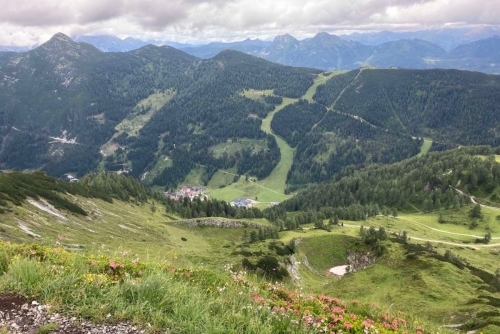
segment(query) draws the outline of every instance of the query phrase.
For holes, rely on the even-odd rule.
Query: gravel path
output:
[[[39,333],[40,328],[45,329],[52,326],[53,330],[49,333],[80,334],[139,334],[146,333],[146,330],[139,329],[135,326],[126,323],[110,324],[97,324],[81,319],[73,317],[69,317],[56,313],[48,313],[49,306],[40,304],[36,301],[27,299],[19,295],[8,293],[0,294],[0,329],[7,329],[7,333],[12,334],[35,334]]]

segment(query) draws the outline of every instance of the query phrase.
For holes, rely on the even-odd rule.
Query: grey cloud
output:
[[[113,1],[93,1],[85,3],[81,5],[77,12],[78,23],[85,24],[109,20],[110,19],[121,16],[125,12],[124,1],[122,0],[115,0]]]
[[[68,16],[67,8],[51,1],[37,1],[28,3],[12,0],[2,1],[2,9],[0,12],[0,21],[4,23],[9,23],[24,26],[48,26],[58,24],[64,24],[71,23],[74,18]]]
[[[309,34],[319,30],[332,31],[339,29],[379,29],[403,27],[422,28],[447,24],[500,24],[500,7],[497,0],[482,0],[480,4],[475,0],[277,0],[260,1],[252,0],[63,0],[2,0],[2,9],[0,13],[0,24],[11,25],[11,30],[20,29],[48,33],[66,27],[66,31],[85,31],[89,33],[96,31],[110,31],[123,35],[132,34],[136,36],[146,33],[204,37],[221,36],[275,35],[287,32]]]
[[[127,8],[128,16],[132,18],[142,26],[147,29],[155,30],[164,28],[187,17],[190,6],[187,1],[177,0],[172,1],[148,0],[144,0],[142,1],[129,1]]]

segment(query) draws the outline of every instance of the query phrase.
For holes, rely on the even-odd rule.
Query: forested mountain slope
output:
[[[271,124],[274,131],[296,149],[293,165],[288,175],[288,189],[293,190],[305,184],[325,181],[346,166],[373,163],[391,163],[418,155],[425,137],[433,141],[431,149],[436,150],[469,145],[499,145],[500,115],[498,108],[500,96],[500,77],[478,73],[452,70],[409,70],[395,69],[385,70],[362,68],[333,76],[316,90],[311,102],[303,100],[288,106],[276,114]]]
[[[339,112],[360,117],[369,123],[387,130],[416,136],[429,137],[437,141],[451,145],[468,145],[489,144],[495,146],[499,144],[498,129],[500,118],[499,106],[500,96],[500,77],[465,71],[447,70],[400,70],[364,70],[354,77],[355,73],[349,73],[335,77],[318,89],[314,99],[320,104],[331,106],[335,102],[334,109]],[[352,79],[340,98],[336,92],[346,87],[345,82]]]
[[[118,165],[128,164],[134,175],[139,176],[159,160],[175,161],[170,178],[159,175],[163,185],[174,185],[182,180],[194,163],[207,163],[211,169],[222,164],[233,166],[235,161],[206,161],[208,147],[229,139],[246,138],[268,141],[270,152],[262,151],[263,156],[246,155],[247,162],[240,165],[255,166],[258,160],[269,161],[269,166],[252,174],[268,174],[279,158],[273,138],[269,138],[259,129],[260,121],[273,107],[272,103],[250,100],[240,93],[245,89],[269,89],[279,95],[295,97],[303,94],[311,84],[316,70],[287,68],[236,52],[226,52],[212,59],[204,61],[172,48],[149,46],[126,53],[103,53],[86,43],[76,43],[63,34],[57,34],[50,41],[27,53],[5,55],[0,66],[1,89],[0,94],[0,161],[2,168],[19,169],[42,168],[52,174],[75,173],[81,175],[96,168],[102,157],[101,146],[107,143],[114,147],[105,153],[107,169],[118,169]],[[142,123],[124,131],[115,128],[131,117],[142,118]],[[240,173],[248,172],[254,167],[245,167]],[[160,145],[163,150],[157,154]]]
[[[448,208],[457,208],[471,201],[466,195],[476,195],[479,201],[493,205],[498,205],[500,196],[500,165],[495,160],[493,149],[484,145],[478,147],[465,147],[443,152],[434,152],[390,165],[372,165],[361,169],[347,168],[335,176],[331,181],[312,186],[274,208],[268,210],[268,216],[277,217],[284,211],[307,211],[322,212],[327,218],[336,216],[341,219],[358,220],[380,213],[386,207],[391,213],[394,209],[426,212]]]
[[[100,52],[92,46],[84,43],[75,43],[64,34],[57,34],[51,40],[34,50],[17,55],[1,66],[0,73],[2,88],[0,92],[0,115],[1,142],[0,159],[3,168],[14,168],[18,169],[42,167],[53,174],[59,175],[66,172],[75,172],[81,174],[93,169],[100,158],[98,147],[113,135],[115,125],[123,119],[140,100],[146,97],[156,90],[179,86],[188,80],[187,68],[197,59],[169,47],[150,47],[128,53],[109,54]]]
[[[82,175],[89,171],[125,169],[148,184],[172,188],[183,182],[194,172],[199,183],[207,184],[218,170],[230,171],[236,177],[246,174],[260,180],[269,176],[282,159],[275,135],[280,137],[289,144],[287,154],[294,162],[287,176],[288,191],[326,180],[346,166],[396,162],[420,153],[423,137],[432,139],[434,150],[465,145],[498,145],[500,79],[496,76],[453,70],[378,70],[365,68],[323,77],[318,70],[283,66],[236,51],[224,51],[210,59],[202,60],[170,47],[148,46],[126,53],[103,53],[86,43],[76,43],[63,34],[57,34],[48,42],[30,52],[2,55],[0,62],[0,169],[42,169],[57,177],[67,173]],[[262,121],[267,118],[272,132],[264,132]],[[325,35],[319,35],[316,40],[330,39]]]

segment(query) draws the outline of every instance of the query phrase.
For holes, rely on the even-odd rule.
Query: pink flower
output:
[[[370,319],[365,319],[362,323],[361,325],[364,327],[371,328],[373,325],[373,321]]]
[[[353,328],[353,325],[349,323],[344,323],[344,328],[347,330],[349,330]]]

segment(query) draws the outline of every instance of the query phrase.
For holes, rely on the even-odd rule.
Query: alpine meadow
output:
[[[109,52],[59,33],[46,42],[26,52],[0,51],[0,333],[499,333],[500,324],[500,76],[495,73],[494,59],[470,50],[497,43],[499,36],[446,50],[422,40],[401,40],[370,46],[322,33],[300,42],[289,35],[278,36],[273,43],[254,41],[178,47],[140,44],[138,48]],[[337,52],[336,64],[316,65],[320,58],[331,60]],[[98,37],[82,39],[97,45]],[[430,66],[430,54],[438,66]]]

